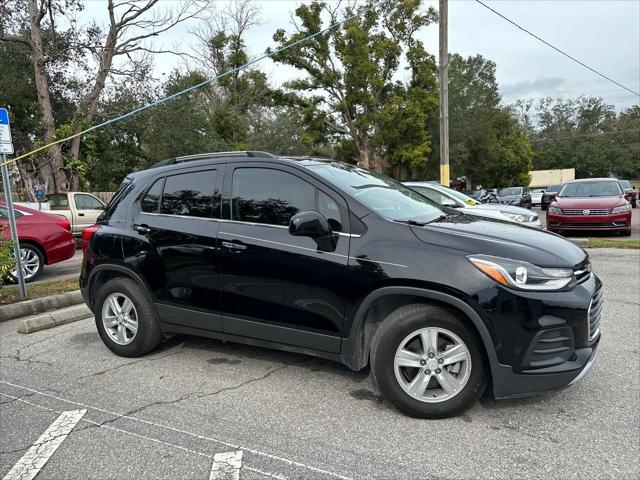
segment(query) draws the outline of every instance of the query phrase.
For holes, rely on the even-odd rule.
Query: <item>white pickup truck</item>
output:
[[[71,230],[74,236],[80,237],[83,230],[87,227],[95,224],[99,215],[101,214],[105,207],[104,203],[94,195],[83,192],[66,192],[64,193],[57,193],[47,194],[46,198],[49,204],[49,208],[52,213],[63,215],[71,224]]]

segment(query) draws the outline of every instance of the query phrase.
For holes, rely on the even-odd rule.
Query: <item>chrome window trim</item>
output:
[[[179,218],[195,220],[210,221],[220,222],[220,220],[215,218],[211,218],[195,216],[182,215],[147,212],[140,211],[139,213],[142,215],[156,216],[174,218]]]

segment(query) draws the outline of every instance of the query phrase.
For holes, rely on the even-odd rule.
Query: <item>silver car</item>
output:
[[[405,182],[404,184],[412,189],[443,206],[459,209],[466,214],[486,217],[509,221],[536,228],[543,228],[537,213],[528,209],[520,207],[502,204],[483,204],[478,202],[469,196],[450,188],[436,184],[425,182]]]

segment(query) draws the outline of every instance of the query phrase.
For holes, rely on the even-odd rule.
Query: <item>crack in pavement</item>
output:
[[[162,359],[185,352],[184,347],[185,343],[184,342],[177,346],[177,350],[163,355],[149,356],[137,359],[137,360],[122,364],[116,365],[107,369],[85,375],[71,379],[71,382],[76,382],[83,379],[101,375],[132,365],[139,364],[137,363],[151,362]]]

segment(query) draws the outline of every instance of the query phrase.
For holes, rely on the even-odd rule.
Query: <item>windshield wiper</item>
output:
[[[427,224],[429,222],[420,222],[413,219],[403,220],[398,219],[394,219],[393,222],[404,223],[413,226],[423,226]]]

